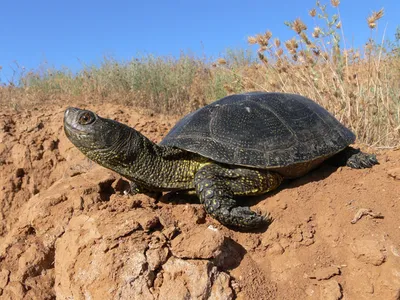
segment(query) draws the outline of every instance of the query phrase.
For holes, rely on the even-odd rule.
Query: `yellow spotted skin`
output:
[[[218,164],[197,154],[180,149],[160,146],[152,143],[143,137],[142,142],[142,147],[148,151],[141,151],[134,161],[123,155],[124,151],[116,152],[111,149],[107,151],[83,151],[89,158],[108,168],[113,170],[132,181],[131,188],[131,193],[145,193],[157,191],[190,190],[195,190],[207,213],[224,225],[245,228],[254,228],[266,223],[266,219],[252,211],[247,207],[238,206],[235,196],[251,196],[263,194],[277,188],[284,178],[276,172]]]
[[[67,136],[76,147],[89,158],[99,164],[120,174],[132,182],[131,191],[135,193],[186,190],[195,190],[208,213],[224,225],[246,228],[258,227],[267,222],[264,218],[252,211],[247,207],[238,206],[236,196],[257,195],[265,193],[278,187],[282,180],[282,176],[277,173],[266,170],[241,167],[224,164],[220,164],[198,154],[170,146],[157,145],[132,128],[112,120],[102,118],[89,111],[69,107],[65,114],[64,128]],[[92,117],[92,122],[87,124],[79,124],[81,114],[86,114],[84,121]]]

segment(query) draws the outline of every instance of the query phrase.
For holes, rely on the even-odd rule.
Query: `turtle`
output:
[[[64,131],[71,142],[87,157],[102,166],[118,173],[130,181],[132,194],[139,193],[173,191],[194,191],[208,214],[225,226],[249,229],[259,227],[270,222],[270,218],[255,212],[247,206],[239,205],[244,196],[260,195],[276,189],[284,179],[296,178],[306,174],[328,159],[339,165],[346,165],[352,168],[369,168],[378,163],[376,155],[365,153],[351,146],[355,141],[355,135],[326,110],[314,101],[301,95],[284,93],[251,92],[226,96],[183,117],[169,132],[159,144],[154,143],[135,129],[111,119],[102,118],[92,111],[71,107],[66,109],[64,115]]]

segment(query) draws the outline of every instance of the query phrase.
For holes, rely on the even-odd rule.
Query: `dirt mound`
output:
[[[248,233],[229,230],[207,216],[199,203],[191,203],[187,200],[168,203],[141,195],[132,196],[124,195],[125,179],[89,161],[68,141],[63,132],[62,123],[64,107],[51,106],[28,112],[7,111],[0,113],[0,202],[0,299],[343,299],[400,299],[400,150],[377,153],[380,164],[369,170],[336,169],[325,165],[305,177],[285,183],[279,190],[266,196],[249,200],[256,210],[270,213],[274,221],[266,231]],[[127,123],[136,128],[154,141],[159,141],[175,122],[159,116],[145,117],[129,108],[106,105],[100,106],[92,105],[92,109],[103,115]]]

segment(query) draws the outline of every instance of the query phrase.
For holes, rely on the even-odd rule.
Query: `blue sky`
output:
[[[110,55],[118,59],[129,59],[140,54],[170,55],[177,56],[182,51],[189,51],[197,55],[217,58],[228,48],[247,48],[247,36],[270,29],[275,37],[283,39],[292,37],[293,33],[282,22],[300,17],[311,27],[313,23],[308,15],[308,10],[315,6],[315,0],[248,1],[226,0],[193,0],[179,1],[175,0],[131,1],[74,0],[60,1],[4,0],[1,5],[0,30],[0,83],[7,83],[12,77],[16,62],[27,70],[38,68],[44,61],[57,68],[66,67],[76,71],[84,64],[99,63],[104,55]],[[386,36],[392,39],[400,20],[400,0],[346,0],[339,5],[347,44],[362,46],[370,35],[365,18],[373,11],[385,7],[385,17],[380,21],[377,35],[380,40],[386,26]],[[330,0],[320,0],[330,6]]]

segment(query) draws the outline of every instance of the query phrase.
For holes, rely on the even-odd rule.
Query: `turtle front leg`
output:
[[[267,223],[267,219],[251,210],[249,207],[239,207],[234,197],[236,195],[257,195],[265,193],[278,187],[282,180],[282,178],[279,174],[267,171],[239,168],[230,169],[214,164],[210,164],[201,168],[195,175],[195,188],[201,203],[204,205],[206,212],[212,216],[224,225],[245,228],[255,228]]]

